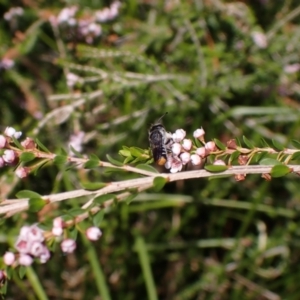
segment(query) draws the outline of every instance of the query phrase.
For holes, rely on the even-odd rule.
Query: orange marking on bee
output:
[[[161,166],[165,164],[167,160],[165,159],[167,158],[162,157],[160,158],[156,161],[157,164]]]

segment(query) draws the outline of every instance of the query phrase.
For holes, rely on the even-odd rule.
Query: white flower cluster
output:
[[[209,155],[211,152],[216,150],[216,146],[214,142],[211,141],[206,143],[205,144],[204,139],[205,131],[202,128],[195,130],[193,136],[202,142],[203,146],[198,148],[194,146],[192,140],[185,138],[186,132],[182,129],[178,129],[172,134],[172,138],[173,142],[171,147],[170,152],[167,157],[167,161],[165,167],[170,170],[171,173],[175,173],[181,171],[183,166],[191,162],[195,166],[200,165],[205,157]]]

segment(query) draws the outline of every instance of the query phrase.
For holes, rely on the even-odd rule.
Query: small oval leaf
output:
[[[67,157],[63,155],[56,155],[53,161],[55,163],[53,164],[60,165],[64,165],[66,163],[67,159]]]
[[[166,178],[162,177],[155,177],[153,181],[153,187],[156,192],[161,190],[165,185],[168,181]]]
[[[89,161],[88,159],[88,161],[84,163],[84,168],[87,169],[91,169],[99,167],[99,160],[90,159]]]
[[[245,144],[249,149],[253,149],[254,147],[252,143],[249,141],[251,140],[249,140],[244,136],[243,135],[243,140]]]
[[[29,201],[29,211],[33,212],[37,212],[41,210],[46,204],[46,201],[40,198],[30,198]]]
[[[226,150],[226,147],[222,142],[215,138],[214,141],[217,147],[221,150]]]
[[[69,147],[70,149],[77,157],[82,158],[83,158],[83,155],[79,152],[70,144]]]
[[[93,191],[96,190],[102,189],[102,188],[107,186],[107,183],[101,182],[82,182],[81,184],[84,189]]]
[[[23,152],[20,156],[20,160],[23,162],[29,162],[35,159],[35,155],[31,152]]]
[[[293,145],[296,149],[300,149],[300,142],[296,140],[293,140],[291,141]]]
[[[205,167],[205,168],[207,171],[215,173],[216,171],[216,173],[219,172],[223,172],[227,170],[228,168],[228,166],[224,165],[208,165],[206,166]]]
[[[20,191],[16,194],[17,199],[18,198],[41,198],[43,197],[39,194],[35,192],[28,190],[22,190]]]
[[[286,148],[284,146],[279,143],[279,142],[274,139],[272,139],[272,142],[275,149],[279,151],[282,151]]]
[[[271,158],[266,158],[262,159],[259,163],[261,165],[281,165],[283,164],[279,161],[275,159]]]
[[[105,211],[106,210],[102,209],[96,213],[93,217],[92,219],[93,223],[94,226],[99,227],[100,227],[102,220],[104,219]]]
[[[136,168],[146,171],[156,173],[160,173],[155,168],[147,164],[140,164],[136,166]]]
[[[275,178],[284,176],[292,172],[292,171],[288,166],[284,165],[276,165],[272,168],[271,172],[271,176]]]
[[[296,151],[298,152],[293,153],[291,160],[300,160],[300,151]]]
[[[269,144],[264,140],[266,139],[261,138],[261,143],[263,147],[269,148],[270,147]]]
[[[109,162],[114,165],[119,166],[123,166],[123,163],[117,160],[112,158],[111,156],[107,154],[106,156]]]
[[[40,140],[36,138],[35,141],[35,142],[39,147],[41,149],[45,152],[47,153],[51,153],[47,148],[47,147],[42,144]]]
[[[94,199],[93,202],[94,203],[98,204],[102,204],[107,201],[110,200],[114,199],[115,197],[115,195],[111,194],[105,194],[100,196],[99,196]]]

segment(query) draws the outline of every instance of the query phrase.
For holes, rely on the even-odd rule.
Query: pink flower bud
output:
[[[76,242],[72,239],[66,239],[62,241],[61,246],[62,251],[66,253],[70,253],[74,252],[74,251],[76,248]]]
[[[20,254],[19,258],[18,260],[20,265],[26,266],[30,266],[33,262],[33,258],[30,255],[26,254]]]
[[[50,252],[45,246],[44,249],[39,258],[40,258],[40,262],[42,263],[46,263],[50,258],[51,254],[50,256]]]
[[[89,240],[94,241],[98,240],[101,236],[102,234],[101,230],[97,227],[91,227],[86,230],[86,235]]]
[[[54,236],[58,236],[57,237],[62,235],[63,233],[63,228],[61,227],[53,227],[52,229],[52,233]]]
[[[219,159],[220,160],[216,160],[213,164],[214,165],[226,165],[224,161]]]
[[[15,248],[17,249],[19,253],[29,253],[30,249],[30,245],[27,240],[24,239],[19,237],[15,244]]]
[[[16,176],[20,178],[24,178],[28,176],[29,172],[30,169],[25,167],[19,167],[15,172]]]
[[[2,155],[3,160],[7,163],[13,163],[15,160],[16,156],[14,151],[12,150],[5,150],[3,156]]]
[[[35,149],[36,147],[36,145],[33,139],[28,137],[23,141],[22,140],[21,145],[26,149]]]
[[[201,157],[199,155],[195,154],[194,154],[192,155],[191,156],[191,161],[193,165],[200,165],[201,163]]]
[[[208,141],[205,145],[205,147],[206,149],[209,153],[214,151],[217,150],[215,142],[211,141],[209,143]]]
[[[173,154],[178,155],[180,154],[181,150],[181,145],[178,143],[174,143],[172,146],[172,150]]]
[[[60,217],[56,217],[53,221],[53,227],[63,228],[64,224],[63,219]]]
[[[9,266],[13,265],[15,261],[15,254],[11,252],[6,252],[3,257],[3,260],[6,265]]]
[[[196,129],[193,134],[193,135],[195,138],[200,140],[205,134],[205,130],[204,132],[203,128],[199,128],[201,129]]]
[[[5,136],[1,135],[0,136],[0,149],[1,149],[5,148],[6,144],[6,140]]]
[[[198,154],[201,158],[205,158],[207,153],[207,151],[205,147],[201,147],[196,149],[196,154]]]
[[[6,127],[5,132],[4,130],[4,134],[10,137],[13,137],[16,132],[16,130],[12,127]]]
[[[187,164],[190,160],[191,155],[189,154],[191,153],[185,152],[181,154],[180,157],[183,165]]]
[[[185,138],[186,134],[186,132],[182,129],[177,129],[173,135],[173,140],[178,143],[179,142],[180,142]]]
[[[184,139],[182,143],[183,150],[184,149],[188,151],[192,148],[192,141],[189,139]]]

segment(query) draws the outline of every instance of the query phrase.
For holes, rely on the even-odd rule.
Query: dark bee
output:
[[[172,134],[166,131],[164,127],[161,122],[161,119],[168,113],[166,113],[160,118],[159,118],[157,122],[150,127],[149,132],[149,138],[150,146],[151,148],[154,161],[159,165],[163,165],[166,163],[168,155],[171,151],[171,147],[173,143]]]

